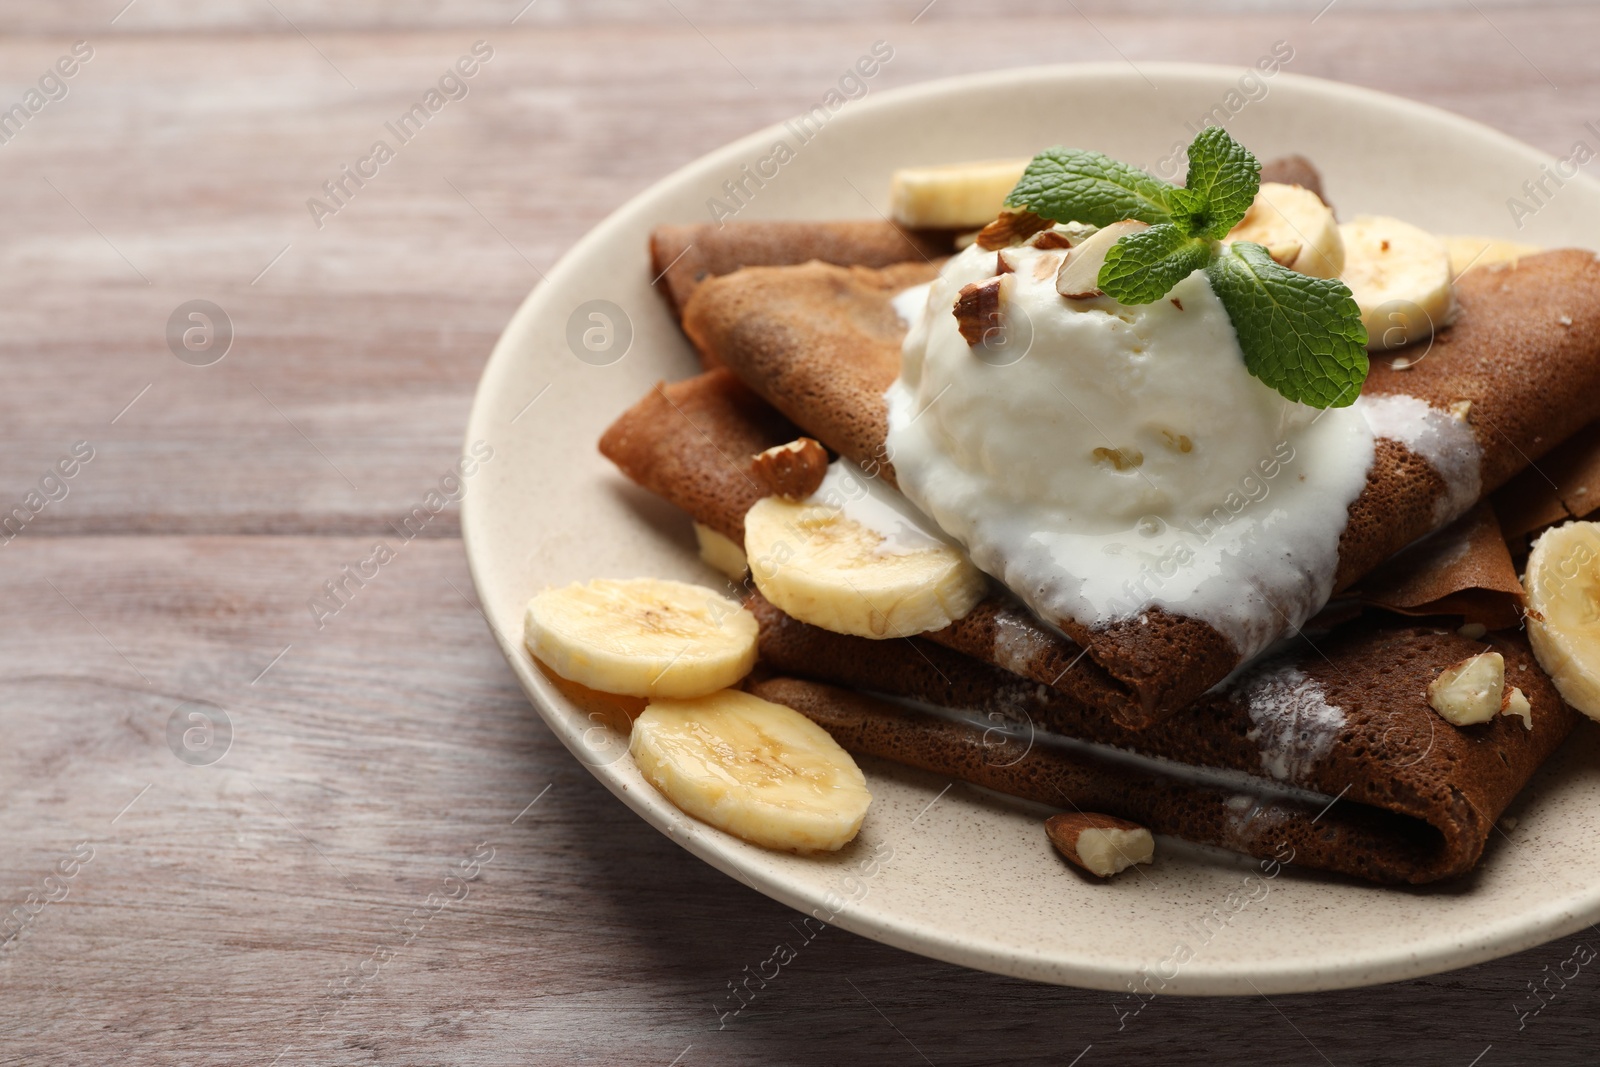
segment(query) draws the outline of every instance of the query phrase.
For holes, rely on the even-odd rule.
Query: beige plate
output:
[[[645,240],[653,224],[708,219],[707,200],[786,140],[795,157],[751,197],[738,218],[854,218],[885,211],[890,171],[897,166],[1025,155],[1064,142],[1153,167],[1191,134],[1187,126],[1236,87],[1241,69],[1144,63],[1143,76],[1120,64],[1036,68],[941,81],[849,102],[809,144],[780,126],[752,135],[696,161],[637,196],[580,241],[521,306],[497,344],[478,391],[466,440],[492,443],[496,455],[471,482],[463,509],[465,543],[479,594],[502,650],[549,727],[623,802],[697,856],[775,899],[877,940],[954,963],[1042,981],[1122,991],[1145,968],[1153,991],[1192,994],[1300,992],[1390,981],[1472,964],[1574,931],[1600,916],[1600,762],[1589,724],[1513,807],[1519,823],[1494,839],[1477,873],[1443,888],[1391,890],[1289,870],[1268,881],[1241,859],[1163,838],[1155,865],[1092,885],[1050,851],[1038,810],[875,761],[866,766],[875,799],[859,839],[839,855],[818,859],[766,852],[684,817],[641,779],[601,706],[579,705],[556,688],[522,648],[522,605],[539,588],[602,576],[662,576],[722,584],[696,557],[688,519],[625,482],[594,448],[602,429],[660,380],[692,375],[696,361],[652,284]],[[1340,84],[1280,74],[1229,122],[1230,131],[1263,158],[1299,151],[1314,159],[1341,214],[1391,213],[1433,230],[1600,248],[1600,183],[1572,180],[1518,232],[1505,204],[1548,158],[1490,129],[1421,105]]]

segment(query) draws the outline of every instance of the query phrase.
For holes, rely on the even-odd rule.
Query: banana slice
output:
[[[1500,263],[1515,263],[1520,257],[1543,251],[1539,246],[1479,236],[1451,235],[1444,238],[1449,253],[1452,275],[1457,278],[1469,268]]]
[[[1527,631],[1538,662],[1551,677],[1566,703],[1592,718],[1600,719],[1600,523],[1573,521],[1547,531],[1535,543],[1527,561],[1524,582],[1527,599]]]
[[[752,843],[768,848],[800,851],[837,850],[856,836],[872,798],[860,768],[826,731],[796,711],[740,691],[726,690],[691,700],[653,701],[633,724],[630,750],[644,777],[685,813]]]
[[[748,563],[743,548],[733,540],[708,526],[695,522],[694,527],[701,559],[734,582],[742,581],[748,569]]]
[[[902,169],[893,172],[891,183],[891,216],[896,223],[908,228],[953,229],[975,229],[986,225],[997,217],[1005,200],[1020,178],[1028,163],[1028,159],[986,161]]]
[[[1323,278],[1339,278],[1345,266],[1345,243],[1331,209],[1313,192],[1300,186],[1269,182],[1262,184],[1250,209],[1228,235],[1226,239],[1259,243],[1271,250],[1293,251],[1293,257],[1284,265],[1305,274]]]
[[[1444,240],[1399,219],[1377,216],[1360,216],[1339,227],[1346,254],[1342,276],[1359,306],[1369,336],[1368,349],[1380,352],[1428,338],[1434,331],[1447,325],[1454,312],[1450,256]]]
[[[753,615],[740,605],[704,587],[668,580],[640,578],[624,580],[603,579],[542,591],[527,603],[524,640],[530,652],[559,676],[604,693],[645,697],[692,698],[720,690],[741,680],[755,666],[758,625]]]
[[[797,619],[834,632],[876,639],[896,638],[941,629],[973,609],[987,591],[987,580],[958,549],[927,534],[898,513],[869,510],[854,501],[845,507],[766,496],[750,508],[745,517],[746,551],[757,588],[779,609]],[[887,510],[889,505],[870,497],[860,498]]]

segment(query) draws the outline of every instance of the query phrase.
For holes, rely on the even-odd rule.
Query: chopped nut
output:
[[[1486,652],[1465,659],[1441,672],[1429,685],[1427,695],[1430,706],[1447,721],[1458,726],[1487,722],[1501,710],[1504,700],[1504,660],[1499,652]]]
[[[1056,289],[1062,296],[1078,299],[1102,295],[1098,282],[1098,276],[1110,248],[1122,237],[1148,228],[1147,224],[1136,220],[1125,220],[1102,228],[1070,250],[1057,276]]]
[[[979,232],[975,242],[984,250],[995,250],[1020,241],[1053,225],[1050,221],[1030,212],[1020,212],[1002,211],[995,221],[990,223]]]
[[[1068,234],[1052,228],[1041,232],[1032,237],[1028,243],[1037,249],[1066,249],[1072,247],[1072,241]]]
[[[1009,278],[1003,275],[980,283],[971,283],[961,289],[953,309],[960,333],[970,346],[976,347],[983,342],[988,331],[1001,325],[1000,315],[1003,288]]]
[[[699,554],[702,560],[734,582],[742,581],[748,569],[747,557],[742,547],[718,531],[697,522],[694,527],[699,547]]]
[[[1290,242],[1285,244],[1273,246],[1267,249],[1270,257],[1279,265],[1287,268],[1292,266],[1298,258],[1303,246],[1297,242]]]
[[[820,487],[828,467],[827,452],[819,442],[807,437],[802,437],[792,442],[770,448],[756,455],[753,460],[752,473],[776,495],[796,500],[810,497]]]
[[[1129,821],[1102,814],[1077,812],[1054,815],[1046,823],[1047,835],[1058,850],[1071,862],[1100,877],[1109,877],[1135,864],[1152,862],[1154,854],[1154,838],[1149,830]]]
[[[1056,274],[1059,269],[1063,256],[1049,254],[1045,254],[1038,257],[1033,272],[1034,279],[1041,282],[1049,281]]]
[[[1144,458],[1142,452],[1133,448],[1116,448],[1096,447],[1092,454],[1096,461],[1108,463],[1119,471],[1123,471],[1137,468],[1142,465]]]
[[[996,255],[996,275],[1011,273],[1015,272],[1015,266],[1008,258],[1005,250],[1001,250]]]
[[[1520,688],[1510,687],[1505,690],[1500,711],[1501,715],[1515,716],[1522,718],[1525,728],[1531,732],[1533,726],[1530,702]]]
[[[1472,402],[1469,400],[1461,400],[1449,404],[1449,410],[1453,418],[1459,422],[1466,422],[1469,416],[1472,408]]]

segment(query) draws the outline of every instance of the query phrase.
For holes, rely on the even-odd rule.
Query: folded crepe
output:
[[[801,264],[812,260],[843,266],[883,267],[906,261],[926,262],[954,251],[950,233],[906,231],[887,221],[851,221],[830,222],[762,221],[658,226],[650,236],[652,270],[674,312],[680,315],[692,291],[706,278],[728,274],[746,266],[775,266]]]
[[[1482,501],[1467,515],[1380,565],[1356,589],[1363,604],[1410,616],[1449,616],[1493,630],[1516,627],[1521,621],[1524,592],[1494,508]]]
[[[599,448],[627,477],[682,509],[695,520],[743,546],[745,513],[754,502],[771,491],[753,474],[753,455],[770,447],[792,441],[800,431],[723,367],[676,383],[659,383],[653,391],[617,419],[601,438]],[[1145,721],[1128,701],[1119,699],[1118,683],[1059,632],[1045,626],[1022,603],[997,586],[996,592],[951,626],[922,636],[1044,685],[1058,685],[1071,675],[1072,692],[1094,695],[1092,701],[1129,726],[1139,726]]]
[[[1058,807],[1102,812],[1134,820],[1156,832],[1266,858],[1294,848],[1296,864],[1386,883],[1423,883],[1462,874],[1477,863],[1498,816],[1573,728],[1578,717],[1561,699],[1519,633],[1494,635],[1487,644],[1425,626],[1384,627],[1364,619],[1260,660],[1184,712],[1144,731],[1122,728],[1104,712],[923,639],[881,642],[831,633],[792,619],[756,596],[749,603],[761,624],[760,661],[780,677],[751,683],[751,691],[809,715],[851,751],[901,762]],[[1521,688],[1533,706],[1531,730],[1514,715],[1456,728],[1428,707],[1427,686],[1444,668],[1489,649],[1505,657],[1507,685]],[[929,705],[966,714],[970,726],[923,709]]]
[[[1409,445],[1380,426],[1366,486],[1350,508],[1341,538],[1335,588],[1342,591],[1394,553],[1464,512],[1471,504],[1600,414],[1600,264],[1592,252],[1564,249],[1470,272],[1456,283],[1459,317],[1435,337],[1425,358],[1374,363],[1362,393],[1368,403],[1398,396],[1398,411],[1431,409],[1431,419],[1459,414],[1480,453],[1475,462],[1430,446],[1440,435],[1419,425],[1403,428],[1413,439]],[[885,446],[888,424],[884,393],[898,376],[903,326],[890,299],[932,267],[906,264],[878,270],[813,262],[795,266],[748,268],[702,281],[683,309],[683,328],[699,350],[736,373],[749,387],[806,432],[893,486],[896,476]],[[1093,628],[1064,617],[1044,620],[1086,652],[1085,662],[1059,678],[1058,687],[1131,723],[1155,723],[1188,704],[1240,666],[1241,654],[1224,634],[1198,619],[1151,607],[1132,618]]]
[[[1517,475],[1495,494],[1495,506],[1506,536],[1522,550],[1517,556],[1526,555],[1526,538],[1550,526],[1592,515],[1600,506],[1600,422],[1583,428],[1528,469]]]

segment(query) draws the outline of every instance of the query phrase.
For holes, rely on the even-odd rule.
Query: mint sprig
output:
[[[1219,243],[1249,210],[1260,185],[1260,161],[1220,127],[1208,127],[1191,142],[1186,186],[1174,186],[1100,153],[1056,147],[1034,157],[1005,203],[1009,209],[1029,211],[1056,222],[1082,222],[1101,227],[1132,218],[1150,226],[1120,239],[1109,249],[1097,280],[1100,290],[1127,305],[1155,303],[1195,270],[1204,269],[1235,328],[1248,371],[1291,400],[1322,408],[1353,404],[1367,373],[1366,333],[1350,290],[1339,280],[1314,278],[1279,266],[1262,246],[1246,242]]]
[[[1192,235],[1213,239],[1222,239],[1247,213],[1259,189],[1261,167],[1259,161],[1220,127],[1208,127],[1197,136],[1188,148],[1189,164],[1186,182],[1181,194],[1186,208],[1174,219]]]

